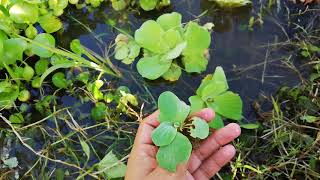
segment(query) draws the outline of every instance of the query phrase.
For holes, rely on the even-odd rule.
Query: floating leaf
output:
[[[120,178],[125,176],[126,169],[126,165],[123,162],[119,161],[112,151],[110,151],[97,165],[99,171],[103,171],[105,178],[110,179],[116,178]]]
[[[186,46],[186,43],[184,42],[179,44],[175,47],[175,48],[169,51],[166,55],[166,59],[175,59],[179,57]]]
[[[178,44],[182,42],[183,40],[181,36],[180,32],[179,32],[176,30],[171,29],[167,31],[163,34],[162,38],[164,42],[165,42],[169,49],[175,48]],[[186,46],[186,44],[185,44],[182,49],[178,56],[180,55],[182,51]]]
[[[127,45],[126,44],[118,45],[117,43],[117,46],[115,50],[116,50],[115,57],[115,59],[120,60],[122,60],[128,57],[129,53],[129,49]]]
[[[139,61],[137,64],[137,69],[140,75],[141,73],[142,77],[152,80],[154,80],[160,77],[166,72],[168,71],[171,66],[171,64],[172,60],[163,60],[162,61],[161,56],[157,55],[158,56],[146,57],[145,57],[139,60]]]
[[[124,10],[127,6],[127,2],[124,0],[111,0],[112,5],[113,9],[117,11]]]
[[[38,33],[37,29],[32,25],[29,25],[27,29],[26,27],[25,33],[26,37],[31,38],[29,39],[34,39]]]
[[[157,146],[165,146],[170,144],[174,139],[177,134],[177,129],[173,127],[171,123],[169,123],[163,122],[165,123],[161,123],[152,133],[152,139],[153,143]]]
[[[59,18],[58,18],[55,16],[49,13],[45,15],[40,17],[38,23],[39,21],[40,26],[48,33],[52,33],[57,31],[61,29],[63,25]]]
[[[166,72],[161,76],[166,80],[173,81],[177,81],[180,77],[182,73],[181,68],[177,65],[174,63],[173,63],[167,72]]]
[[[211,38],[210,34],[207,30],[196,23],[194,22],[189,22],[186,28],[185,37],[186,42],[187,40],[187,46],[184,52],[186,54],[191,54],[195,52],[198,53],[204,53],[204,51],[208,48],[209,48],[211,42]]]
[[[158,0],[140,0],[139,3],[140,1],[140,5],[143,10],[148,11],[155,9],[156,6],[158,2]]]
[[[208,123],[204,120],[198,117],[193,117],[192,119],[192,123],[194,126],[195,127],[190,130],[190,135],[195,138],[204,139],[208,137],[209,133],[209,127]]]
[[[166,91],[161,94],[158,99],[158,105],[160,112],[159,117],[159,121],[162,122],[166,122],[177,123],[182,124],[185,120],[189,114],[190,110],[190,106],[186,105],[183,101],[180,101],[180,100],[176,95],[169,91]]]
[[[191,105],[191,111],[190,113],[198,112],[199,111],[204,108],[205,108],[205,102],[200,98],[202,97],[196,96],[191,96],[190,98],[189,96],[189,101]]]
[[[12,39],[5,40],[3,44],[3,51],[4,55],[1,57],[0,58],[0,66],[3,66],[3,62],[4,63],[7,65],[15,64],[16,60],[22,60],[23,58],[23,53],[28,47],[28,46],[27,42],[19,38],[10,38]]]
[[[64,73],[60,72],[56,73],[52,76],[52,82],[56,87],[61,88],[67,88],[69,84],[65,77]]]
[[[252,3],[251,0],[212,0],[215,2],[221,7],[226,8],[234,8],[250,5]]]
[[[18,101],[24,102],[28,101],[30,99],[31,95],[29,91],[27,90],[22,90],[19,94],[18,99],[20,100]]]
[[[37,61],[35,65],[35,70],[37,75],[41,75],[47,70],[49,65],[49,61],[46,59],[41,59]]]
[[[213,80],[211,83],[204,87],[201,93],[201,98],[205,101],[209,99],[215,98],[215,97],[220,95],[228,90],[228,88],[224,82]]]
[[[190,73],[200,73],[206,70],[206,68],[208,64],[208,60],[202,55],[195,53],[191,53],[193,54],[184,54],[182,61],[185,67],[185,70]]]
[[[249,123],[247,124],[240,124],[240,127],[246,129],[252,130],[253,129],[257,129],[261,126],[257,123]]]
[[[182,18],[181,14],[174,12],[170,13],[164,14],[159,17],[158,16],[157,23],[161,26],[163,30],[167,31],[171,29],[181,31],[182,27],[181,20],[182,22]]]
[[[20,1],[22,2],[17,2],[9,9],[10,17],[15,23],[22,23],[33,24],[37,22],[38,20],[38,6],[34,4],[26,3],[28,2]]]
[[[224,127],[224,123],[222,117],[218,114],[216,114],[214,119],[213,120],[209,122],[209,127],[215,129],[220,129]]]
[[[25,66],[23,72],[22,76],[26,81],[30,81],[33,77],[34,76],[34,72],[33,68],[29,66]]]
[[[52,35],[44,33],[37,35],[34,40],[36,42],[32,42],[31,47],[31,52],[41,57],[46,58],[51,57],[53,54],[53,52],[49,50],[48,49],[38,45],[38,43],[49,48],[55,47],[55,39]]]
[[[159,148],[156,158],[159,165],[161,167],[171,172],[175,172],[178,164],[185,163],[188,161],[191,154],[192,148],[192,146],[190,142],[187,137],[186,137],[182,134],[178,132],[175,138],[172,142],[172,143],[166,146],[163,146]]]
[[[239,95],[229,91],[227,92],[214,98],[214,102],[208,104],[213,109],[218,113],[225,117],[235,120],[240,120],[242,117],[242,101]]]

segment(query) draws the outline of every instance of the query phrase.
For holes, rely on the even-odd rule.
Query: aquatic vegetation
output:
[[[134,40],[129,37],[125,38],[124,35],[119,35],[117,39],[116,38],[115,58],[120,60],[129,57],[124,63],[131,63],[138,55],[139,50],[138,45],[143,49],[143,58],[138,60],[137,67],[138,72],[145,78],[152,80],[157,79],[161,77],[167,80],[174,81],[178,80],[181,74],[181,67],[178,65],[180,61],[184,66],[186,72],[193,73],[200,73],[204,71],[208,63],[207,57],[208,55],[208,49],[211,42],[210,32],[206,28],[201,26],[195,22],[189,22],[184,27],[181,21],[182,17],[179,13],[174,12],[169,14],[165,14],[159,17],[156,21],[153,20],[149,20],[143,23],[139,29],[135,31]],[[124,39],[122,41],[118,39]]]
[[[204,139],[208,137],[209,133],[209,127],[217,129],[223,127],[224,125],[222,118],[223,117],[236,120],[240,120],[242,117],[242,102],[240,96],[228,90],[228,86],[225,75],[221,67],[217,67],[215,73],[205,78],[197,91],[197,95],[190,98],[191,107],[183,102],[174,94],[168,91],[161,94],[158,100],[158,107],[160,111],[158,118],[161,123],[152,133],[152,140],[155,145],[160,147],[157,156],[157,160],[160,166],[172,172],[176,172],[176,166],[180,163],[188,161],[192,150],[192,145],[187,137],[190,136],[196,139]],[[189,115],[206,107],[211,107],[216,113],[216,118],[208,124],[205,120],[197,117],[188,118]]]
[[[250,0],[210,0],[216,2],[220,7],[225,8],[235,8],[249,5],[253,2]]]
[[[142,9],[146,11],[150,11],[156,9],[158,9],[162,7],[169,6],[170,4],[170,0],[141,0],[137,1],[129,0],[111,0],[112,6],[116,11],[124,10],[126,8],[131,5],[135,5],[135,4],[139,5]]]

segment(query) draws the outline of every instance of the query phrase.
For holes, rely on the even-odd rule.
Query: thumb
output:
[[[176,171],[175,176],[176,174],[177,178],[186,179],[187,173],[187,167],[188,169],[187,163],[182,163],[178,165]]]

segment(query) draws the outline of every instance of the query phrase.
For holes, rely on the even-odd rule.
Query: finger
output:
[[[201,111],[193,113],[191,116],[191,117],[195,116],[200,117],[200,118],[205,120],[209,122],[214,119],[215,115],[215,113],[212,109],[208,108],[204,108],[206,109],[202,109]]]
[[[140,125],[137,132],[135,140],[135,145],[138,146],[142,144],[152,144],[152,141],[151,136],[152,132],[160,123],[157,119],[159,112],[160,111],[157,111],[152,114],[144,119]]]
[[[213,155],[204,161],[204,162],[193,174],[193,175],[195,179],[208,180],[212,177],[235,156],[236,152],[234,146],[230,145],[226,145],[220,149]]]
[[[197,169],[198,169],[202,162],[210,156],[222,146],[228,144],[236,138],[241,134],[241,130],[239,125],[234,123],[230,123],[232,124],[229,124],[225,127],[216,131],[208,137],[205,141],[201,143],[200,147],[198,149],[194,150],[190,158],[188,170],[192,173]]]

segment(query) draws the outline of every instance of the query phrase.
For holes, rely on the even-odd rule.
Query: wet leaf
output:
[[[222,117],[218,114],[216,114],[214,119],[213,120],[209,122],[209,127],[215,129],[220,129],[224,127],[224,123]]]
[[[183,40],[179,31],[171,29],[167,31],[163,34],[163,37],[162,37],[165,42],[170,49],[176,48],[179,49],[181,49],[179,53],[180,54],[175,57],[181,56],[180,55],[182,51],[186,46],[186,43],[177,48],[176,45],[177,46],[182,43]],[[176,49],[175,51],[177,51]]]
[[[159,148],[156,158],[159,165],[161,167],[171,172],[175,172],[178,164],[185,163],[188,161],[191,154],[192,148],[192,146],[188,138],[186,137],[182,134],[178,132],[175,138],[172,142],[172,143],[166,146],[163,146]]]
[[[35,37],[34,41],[43,45],[49,48],[55,47],[55,39],[52,35],[44,33],[40,34],[39,34]],[[32,53],[33,53],[41,57],[46,58],[51,57],[53,54],[53,52],[49,50],[48,49],[38,45],[36,43],[32,43],[31,45],[31,49]]]
[[[190,73],[200,73],[206,70],[208,64],[208,60],[204,57],[205,56],[200,54],[194,53],[190,53],[192,54],[184,54],[182,61],[185,67],[185,70]]]
[[[174,139],[177,133],[177,129],[173,127],[171,123],[163,122],[154,130],[153,129],[152,135],[152,139],[153,143],[157,146],[165,146],[170,144]]]
[[[137,64],[137,69],[140,75],[141,73],[142,77],[152,80],[154,80],[160,77],[166,72],[168,71],[171,66],[171,64],[172,60],[163,60],[162,61],[161,56],[157,55],[158,56],[146,57],[145,57],[139,60],[139,61]]]
[[[61,88],[67,88],[69,84],[65,77],[64,73],[60,72],[56,73],[52,76],[52,82],[56,87]]]
[[[40,26],[48,33],[52,33],[57,31],[61,29],[63,26],[62,21],[61,23],[60,19],[53,15],[49,13],[45,15],[40,17],[38,23],[39,21]]]
[[[21,1],[21,2],[14,3],[14,5],[9,9],[10,17],[15,23],[22,23],[33,24],[37,22],[38,20],[38,6],[34,4],[32,4],[25,2]]]
[[[159,17],[158,16],[157,23],[161,26],[163,30],[167,31],[171,29],[181,31],[182,27],[182,18],[181,14],[174,12],[170,13],[164,14]]]
[[[159,0],[139,0],[140,5],[143,10],[148,11],[155,9],[156,6]]]
[[[126,165],[123,162],[119,161],[112,151],[111,151],[97,164],[98,166],[98,170],[101,171],[103,170],[103,174],[104,174],[106,178],[111,179],[116,178],[120,178],[125,176],[126,169]]]
[[[229,91],[227,92],[214,98],[214,102],[210,103],[209,104],[210,107],[218,113],[225,117],[235,120],[240,120],[242,117],[242,101],[239,95]]]
[[[177,65],[174,63],[173,63],[167,72],[166,72],[161,76],[166,80],[173,81],[177,81],[180,77],[182,73],[181,68]]]
[[[186,43],[184,42],[179,44],[176,46],[176,47],[168,52],[167,51],[166,58],[167,59],[175,59],[179,57],[186,46]]]
[[[186,42],[187,40],[187,46],[184,52],[185,54],[200,53],[204,53],[204,51],[208,48],[209,48],[211,42],[211,38],[210,34],[206,29],[194,22],[189,22],[186,28],[185,37]]]
[[[190,129],[190,135],[195,138],[204,139],[208,137],[209,133],[209,127],[208,123],[204,120],[198,117],[193,117],[192,119],[192,123],[194,126],[194,128]]]
[[[189,101],[191,105],[191,112],[190,112],[191,114],[195,112],[197,112],[206,107],[205,104],[205,102],[200,98],[202,97],[196,96],[191,96],[190,98],[189,96]]]

